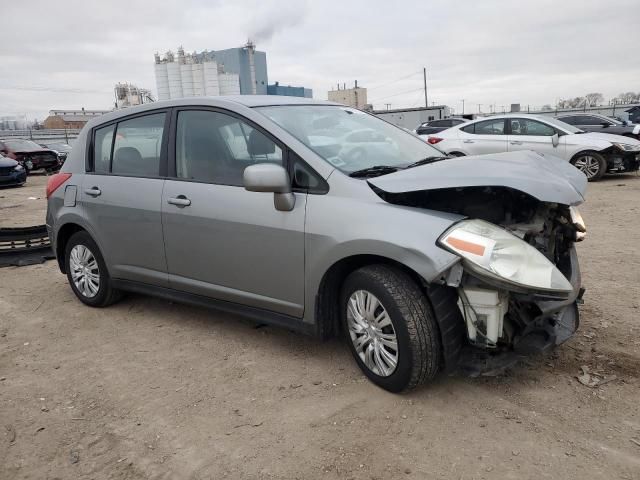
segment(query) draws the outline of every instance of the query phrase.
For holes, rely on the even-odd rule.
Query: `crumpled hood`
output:
[[[569,205],[576,205],[583,202],[587,184],[587,177],[566,161],[550,155],[542,155],[529,150],[504,153],[457,157],[369,179],[370,184],[383,191],[390,193],[399,193],[460,187],[501,186],[524,192],[541,201]]]

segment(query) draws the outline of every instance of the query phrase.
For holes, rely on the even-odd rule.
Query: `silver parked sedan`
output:
[[[107,114],[88,122],[59,174],[49,178],[47,224],[60,267],[77,297],[86,305],[103,308],[117,300],[124,291],[139,292],[244,314],[254,319],[326,338],[343,334],[360,368],[377,385],[394,392],[415,387],[443,370],[462,370],[475,375],[504,368],[525,354],[546,351],[570,337],[578,327],[578,302],[583,294],[574,243],[585,235],[585,226],[575,206],[582,202],[587,178],[565,161],[527,151],[450,159],[419,138],[369,114],[334,103],[275,96],[241,96],[186,99],[154,103]],[[348,133],[358,131],[355,143]]]

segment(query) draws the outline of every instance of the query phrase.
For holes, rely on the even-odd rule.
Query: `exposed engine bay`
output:
[[[389,203],[459,214],[471,219],[479,219],[501,227],[533,247],[557,267],[574,288],[574,292],[561,295],[527,290],[506,285],[466,268],[463,262],[455,264],[441,281],[458,290],[458,307],[466,327],[468,342],[472,349],[481,350],[493,357],[499,357],[501,353],[527,354],[546,350],[565,341],[574,333],[578,325],[576,302],[580,301],[583,291],[580,287],[580,275],[577,264],[574,243],[584,238],[585,230],[581,218],[576,218],[576,210],[565,205],[540,201],[525,193],[506,187],[465,187],[401,193],[390,193],[374,188],[377,194]],[[475,368],[479,368],[476,354],[473,361]],[[486,368],[476,373],[485,373]]]

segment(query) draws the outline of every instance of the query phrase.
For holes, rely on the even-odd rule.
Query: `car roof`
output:
[[[542,121],[548,120],[549,118],[553,118],[546,115],[540,115],[534,114],[513,112],[513,113],[494,115],[479,118],[469,121],[474,122],[490,120],[494,120],[510,118],[527,118],[536,119]]]
[[[580,112],[576,112],[574,113],[565,113],[559,114],[555,117],[579,116],[595,116],[606,117],[606,115],[599,113]]]
[[[208,106],[226,108],[232,108],[239,105],[250,108],[254,107],[296,105],[329,105],[340,106],[343,104],[320,100],[316,100],[304,97],[297,97],[274,95],[231,95],[227,96],[211,96],[189,97],[154,102],[113,111],[100,116],[92,118],[86,125],[91,128],[97,125],[120,119],[122,117],[144,112],[167,108],[186,106]]]

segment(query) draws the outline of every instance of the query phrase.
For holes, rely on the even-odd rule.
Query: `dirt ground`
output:
[[[36,172],[28,176],[27,181],[24,186],[20,187],[0,188],[0,228],[40,225],[45,224],[46,198],[46,186],[48,174]]]
[[[255,479],[438,479],[640,479],[640,227],[640,176],[619,174],[589,186],[588,201],[581,209],[590,232],[579,248],[586,290],[579,333],[548,358],[535,358],[497,378],[440,377],[433,383],[403,396],[388,393],[365,381],[345,346],[337,339],[325,343],[275,328],[265,327],[225,314],[134,295],[107,309],[90,309],[76,300],[53,260],[39,266],[0,268],[0,479],[207,479],[230,478]],[[40,181],[33,178],[32,187],[0,192],[1,222],[19,208],[43,222],[42,202],[24,200],[20,207],[7,208],[18,192],[24,195]],[[593,389],[577,381],[583,365],[607,382]]]

